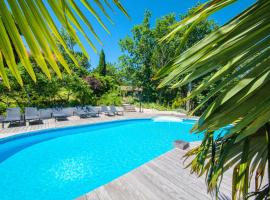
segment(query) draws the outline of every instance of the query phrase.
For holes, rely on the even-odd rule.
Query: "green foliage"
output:
[[[119,68],[117,63],[107,63],[106,66],[106,75],[112,77],[118,85],[120,85],[124,84],[123,71]]]
[[[107,67],[105,55],[104,51],[102,48],[99,59],[99,63],[96,70],[95,71],[101,75],[104,76],[106,76],[107,72]]]
[[[5,113],[6,109],[6,105],[2,102],[0,102],[0,114],[3,113]]]
[[[175,56],[180,54],[189,47],[195,44],[204,37],[218,27],[212,20],[205,20],[195,26],[194,31],[191,32],[188,42],[185,46],[179,47],[179,44],[184,34],[184,31],[178,32],[173,39],[166,43],[159,43],[160,39],[170,32],[172,29],[171,27],[177,22],[177,18],[175,14],[170,14],[158,19],[153,27],[150,26],[151,13],[146,10],[144,19],[142,23],[133,27],[132,31],[132,35],[120,40],[119,44],[124,54],[119,58],[120,66],[122,70],[123,82],[129,85],[140,87],[143,89],[143,102],[157,102],[164,105],[172,105],[176,98],[184,98],[187,94],[188,90],[186,86],[181,87],[173,90],[168,87],[157,89],[159,81],[153,79],[157,71],[171,62]],[[185,15],[189,16],[194,12],[194,8]],[[198,104],[194,98],[194,104]]]
[[[172,108],[175,109],[180,107],[184,107],[185,105],[185,104],[181,98],[177,98],[179,99],[175,99],[172,104]]]
[[[63,77],[62,80],[54,77],[49,81],[43,73],[36,72],[37,82],[35,83],[30,79],[28,74],[22,67],[20,70],[23,77],[25,81],[26,79],[24,88],[22,88],[18,85],[16,81],[11,81],[13,84],[11,90],[7,92],[3,84],[0,90],[1,98],[6,107],[10,106],[14,104],[21,107],[30,106],[47,107],[59,105],[69,105],[71,101],[78,104],[86,104],[94,101],[93,97],[93,93],[91,89],[85,81],[76,74],[70,75],[63,73]],[[10,76],[10,80],[14,79]]]
[[[161,111],[165,111],[172,110],[172,108],[164,105],[161,105],[157,103],[143,103],[141,104],[142,108],[151,109],[153,109]],[[134,104],[138,107],[141,105],[139,104],[141,103],[137,102]]]
[[[91,67],[89,60],[82,52],[74,50],[76,46],[77,45],[75,41],[68,32],[65,31],[65,29],[61,29],[60,33],[67,46],[67,47],[75,59],[76,57],[76,62],[77,64],[74,63],[74,60],[71,59],[69,54],[65,51],[65,47],[59,42],[57,43],[59,48],[62,55],[69,67],[72,71],[73,72],[81,77],[87,76],[89,72]]]
[[[201,99],[201,103],[194,110],[201,109],[204,105],[206,108],[198,122],[193,128],[194,133],[205,131],[205,136],[201,145],[187,153],[186,157],[193,157],[190,164],[191,170],[201,176],[206,174],[208,190],[218,192],[220,183],[226,171],[233,167],[232,188],[232,199],[246,199],[250,197],[257,199],[269,199],[270,195],[269,181],[262,185],[266,175],[270,178],[269,164],[270,160],[269,152],[270,124],[270,69],[269,65],[270,17],[270,0],[258,0],[249,8],[184,52],[178,55],[171,63],[160,70],[157,77],[162,78],[160,86],[168,86],[176,88],[203,78],[186,99],[196,97]],[[174,38],[177,32],[187,28],[187,36],[193,29],[195,24],[199,23],[214,12],[235,1],[219,0],[207,2],[197,9],[195,13],[178,23],[173,31],[162,39]],[[234,125],[225,136],[214,139],[213,132],[230,124]],[[255,181],[255,191],[250,191],[250,184]],[[205,95],[204,92],[209,90],[212,85],[211,91]],[[202,93],[206,98],[200,98]],[[185,42],[188,37],[183,37]]]
[[[135,98],[132,96],[126,96],[123,98],[123,102],[129,104],[135,104],[139,102],[137,98]]]
[[[14,106],[18,106],[22,108],[26,106],[47,107],[51,107],[60,105],[63,106],[70,106],[90,104],[94,105],[105,93],[108,97],[110,92],[116,89],[119,80],[111,76],[104,76],[89,72],[90,65],[86,56],[81,52],[74,51],[76,44],[70,35],[62,29],[61,34],[72,54],[77,59],[79,66],[76,66],[71,58],[65,51],[63,46],[59,43],[58,44],[65,61],[73,72],[70,74],[66,73],[61,65],[59,67],[62,71],[62,79],[59,79],[51,69],[50,73],[53,75],[49,81],[46,76],[38,67],[38,65],[34,59],[30,59],[32,67],[34,66],[36,77],[36,84],[32,81],[24,67],[18,66],[19,71],[24,82],[24,87],[22,88],[17,82],[13,76],[8,72],[9,78],[11,84],[11,90],[9,90],[0,82],[0,100],[1,108],[0,113],[5,111],[7,107]],[[117,74],[117,70],[111,64],[108,73],[109,75]]]
[[[122,98],[120,92],[121,91],[115,90],[111,90],[101,96],[97,102],[97,105],[122,105]]]
[[[88,0],[80,1],[37,1],[33,0],[23,1],[7,1],[1,0],[0,5],[0,14],[1,12],[0,25],[0,76],[3,80],[3,83],[9,88],[11,87],[7,73],[7,69],[21,86],[23,86],[23,80],[16,63],[21,63],[26,70],[32,80],[36,83],[36,77],[35,70],[31,64],[27,51],[29,49],[33,58],[43,73],[50,79],[52,74],[56,75],[61,79],[62,73],[57,62],[59,62],[66,72],[70,74],[70,69],[61,53],[57,42],[63,46],[62,53],[64,50],[78,67],[79,65],[70,48],[65,42],[60,33],[56,24],[59,24],[64,27],[72,38],[69,42],[77,43],[83,54],[87,56],[85,48],[77,34],[77,30],[81,33],[91,47],[96,53],[96,49],[89,36],[82,27],[83,24],[99,43],[101,43],[99,36],[96,33],[88,17],[93,16],[106,32],[109,32],[106,26],[100,16],[102,13],[111,23],[111,19],[105,10],[104,4],[99,1],[89,2]],[[127,12],[118,0],[114,0],[112,4],[116,5],[125,15],[129,17]],[[91,6],[94,4],[99,8],[100,13]],[[105,6],[111,8],[110,2],[105,1]]]
[[[103,76],[96,73],[94,73],[84,78],[84,80],[88,83],[89,87],[93,90],[94,94],[96,97],[100,97],[105,93],[106,93],[111,90],[115,90],[113,89],[117,88],[117,80],[113,79],[115,78],[111,76]]]
[[[123,55],[120,59],[121,65],[124,69],[126,74],[126,78],[128,81],[132,77],[136,78],[130,82],[136,86],[143,87],[144,93],[143,91],[143,96],[145,99],[152,100],[154,97],[155,91],[154,93],[155,88],[151,81],[150,81],[153,75],[153,69],[152,71],[151,61],[152,51],[154,48],[155,43],[155,39],[152,32],[150,28],[150,19],[151,15],[150,11],[146,11],[144,19],[141,25],[134,26],[132,30],[133,38],[127,37],[119,42],[122,51],[126,51],[129,53]]]

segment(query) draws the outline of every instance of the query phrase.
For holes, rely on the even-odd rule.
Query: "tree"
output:
[[[75,65],[75,64],[70,57],[63,46],[60,42],[57,42],[60,52],[71,70],[71,71],[75,73],[81,77],[87,76],[89,72],[91,67],[88,57],[83,54],[83,52],[79,51],[75,51],[75,48],[77,44],[75,40],[72,37],[65,29],[61,29],[60,32],[63,39],[66,43],[67,47],[74,58],[76,58],[77,64],[79,65]]]
[[[21,86],[23,85],[23,80],[17,66],[17,63],[22,63],[22,65],[27,71],[33,81],[37,80],[35,72],[32,66],[27,52],[28,47],[33,58],[42,72],[46,75],[48,79],[51,79],[51,72],[49,66],[60,79],[62,74],[56,62],[57,61],[61,64],[68,73],[71,73],[68,65],[60,52],[55,40],[55,36],[77,67],[79,65],[76,59],[70,51],[60,33],[56,24],[60,23],[74,39],[81,49],[84,55],[88,56],[85,49],[76,33],[76,29],[80,31],[94,51],[97,51],[89,37],[85,33],[81,24],[83,23],[98,41],[100,42],[99,36],[97,35],[90,22],[88,17],[88,13],[84,15],[82,10],[88,10],[90,15],[93,15],[101,26],[108,32],[107,28],[101,19],[97,11],[94,10],[92,6],[93,2],[85,1],[69,1],[63,0],[58,2],[54,1],[37,1],[33,0],[25,1],[14,1],[10,0],[6,1],[2,0],[0,3],[0,11],[1,15],[0,22],[0,72],[0,76],[7,87],[10,88],[10,84],[7,72],[7,69]],[[101,10],[104,15],[111,21],[103,5],[100,1],[93,1]],[[124,14],[128,16],[127,12],[118,0],[114,0],[113,4],[117,6]],[[111,7],[106,0],[106,6]],[[51,18],[52,14],[56,18]]]
[[[159,40],[171,31],[171,27],[177,22],[176,14],[169,14],[159,19],[157,19],[155,25],[151,27],[150,23],[151,13],[146,11],[142,24],[137,25],[132,28],[132,35],[122,39],[119,43],[123,54],[119,59],[120,65],[122,69],[122,74],[126,83],[133,86],[141,87],[143,90],[143,101],[158,102],[162,104],[168,104],[172,105],[174,101],[178,100],[179,97],[184,98],[187,92],[187,87],[178,88],[173,90],[167,87],[157,90],[158,81],[152,79],[159,69],[167,65],[175,56],[180,54],[187,48],[193,45],[217,27],[217,25],[211,20],[206,20],[196,25],[186,45],[179,48],[179,43],[185,31],[178,32],[176,36],[173,39],[166,43],[160,43]],[[194,11],[192,8],[186,15],[181,15],[180,18],[191,15]]]
[[[93,89],[94,94],[97,98],[102,96],[104,94],[111,90],[114,90],[118,85],[117,86],[117,81],[114,77],[108,76],[102,76],[98,74],[93,73],[83,79],[88,83],[88,84],[91,89],[92,91]]]
[[[128,54],[123,55],[120,59],[121,64],[125,70],[127,74],[127,76],[136,78],[131,82],[135,82],[135,86],[143,87],[143,98],[148,101],[152,101],[154,97],[154,87],[151,80],[153,73],[151,63],[152,51],[154,47],[155,43],[154,39],[153,34],[150,28],[150,19],[151,15],[150,11],[146,11],[144,15],[144,19],[141,25],[134,26],[132,30],[133,37],[127,37],[119,42],[121,48],[123,52],[127,52]],[[131,75],[132,71],[135,74]]]
[[[106,75],[109,76],[113,77],[116,82],[117,84],[118,82],[118,85],[124,84],[123,73],[121,69],[118,65],[117,63],[107,63],[106,66]]]
[[[209,191],[218,191],[218,185],[227,169],[233,168],[232,199],[245,199],[253,195],[257,199],[269,199],[270,195],[269,181],[270,177],[270,156],[269,152],[270,124],[270,75],[269,55],[270,29],[269,22],[270,0],[258,0],[257,2],[234,18],[229,22],[212,33],[195,45],[176,57],[173,62],[160,70],[156,77],[162,79],[160,87],[164,86],[179,87],[197,79],[208,73],[213,73],[192,91],[188,98],[193,98],[207,89],[210,84],[218,83],[195,110],[203,106],[212,99],[213,101],[204,112],[192,130],[195,133],[205,131],[205,136],[201,145],[188,152],[187,157],[194,156],[192,161],[189,165],[192,171],[200,175],[206,174]],[[199,23],[214,12],[234,2],[225,0],[208,1],[198,8],[195,13],[176,24],[176,28],[164,37],[162,41],[174,38],[177,32],[187,28],[184,39],[180,45],[184,44],[195,24]],[[215,130],[233,124],[226,135],[215,139]],[[256,191],[249,191],[249,185],[254,178]],[[267,185],[261,185],[265,173],[268,177]]]
[[[104,76],[106,76],[107,72],[107,67],[105,55],[104,51],[102,48],[99,59],[99,63],[96,71],[101,75]]]

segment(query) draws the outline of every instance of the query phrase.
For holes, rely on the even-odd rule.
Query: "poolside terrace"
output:
[[[161,156],[124,175],[117,179],[105,185],[100,187],[93,191],[80,197],[79,200],[204,200],[215,199],[212,195],[207,193],[207,189],[205,183],[205,177],[198,177],[194,174],[190,174],[189,169],[185,169],[182,156],[187,152],[179,149],[173,149],[172,151],[168,152]],[[218,199],[231,199],[231,171],[224,176],[224,181],[221,186]]]
[[[159,200],[163,199],[166,200],[192,200],[198,199],[202,200],[207,199],[214,199],[213,195],[207,193],[207,189],[205,183],[205,177],[198,177],[194,174],[190,174],[190,169],[186,169],[183,162],[183,156],[186,152],[185,150],[177,149],[176,148],[122,176],[105,185],[78,198],[81,200]],[[172,116],[187,117],[183,114],[174,112],[165,112],[145,109],[143,113],[138,112],[126,113],[122,116],[117,116],[111,117],[103,115],[99,117],[82,119],[75,116],[69,117],[67,121],[56,121],[53,119],[43,120],[43,124],[29,125],[25,125],[0,129],[0,138],[37,130],[70,126],[117,120],[136,118],[146,118],[158,116]],[[232,171],[228,171],[224,176],[218,199],[231,199],[231,183]],[[197,143],[191,143],[191,147],[199,144]]]
[[[182,113],[175,112],[169,111],[160,111],[149,109],[144,109],[144,112],[139,112],[138,113],[139,109],[137,109],[137,112],[125,112],[124,115],[106,116],[108,115],[101,114],[100,117],[80,118],[77,116],[72,116],[67,118],[67,120],[62,121],[57,121],[53,118],[49,119],[43,119],[42,122],[38,122],[40,123],[35,122],[28,124],[24,123],[24,124],[13,125],[5,124],[5,127],[3,128],[0,127],[0,138],[4,138],[10,136],[18,134],[45,129],[53,128],[57,128],[69,126],[73,126],[87,124],[117,120],[120,120],[136,118],[149,118],[162,115],[177,116],[182,117],[186,117],[186,115]]]

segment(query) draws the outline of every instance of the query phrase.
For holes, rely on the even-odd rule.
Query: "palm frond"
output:
[[[6,67],[9,68],[12,74],[22,87],[23,81],[17,67],[17,63],[21,63],[35,82],[37,80],[29,58],[30,53],[44,74],[50,79],[51,77],[51,67],[60,79],[62,75],[58,62],[64,67],[66,71],[70,73],[70,69],[59,50],[57,43],[60,43],[73,62],[79,67],[78,63],[72,53],[67,47],[59,31],[60,26],[55,26],[59,22],[67,31],[80,47],[84,54],[88,57],[85,47],[80,40],[78,36],[77,30],[81,33],[92,48],[96,53],[96,47],[84,29],[84,25],[96,40],[102,45],[102,42],[89,19],[88,14],[92,15],[108,34],[109,30],[101,19],[100,15],[103,14],[111,23],[111,19],[105,9],[104,4],[108,7],[112,8],[108,1],[102,2],[98,0],[91,2],[87,0],[73,1],[75,0],[65,0],[57,1],[49,0],[45,1],[25,0],[20,0],[16,1],[10,0],[0,0],[0,31],[1,35],[0,42],[0,76],[7,87],[10,87],[8,79]],[[119,1],[113,1],[113,4],[121,10],[124,14],[128,16],[127,12]],[[92,4],[96,4],[101,10],[100,14],[94,9]],[[89,13],[82,13],[83,9],[89,10]]]
[[[207,174],[207,181],[209,192],[217,189],[223,173],[230,168],[234,167],[234,176],[232,186],[233,199],[241,199],[248,196],[250,182],[253,177],[256,183],[256,192],[261,190],[263,186],[261,185],[268,160],[268,135],[270,131],[269,123],[270,117],[270,56],[270,0],[259,0],[223,26],[214,31],[202,40],[174,59],[172,63],[159,71],[155,78],[161,79],[160,87],[167,86],[177,88],[211,73],[212,75],[203,81],[185,100],[195,97],[206,90],[213,82],[217,85],[205,98],[195,111],[207,103],[212,98],[216,98],[204,112],[192,130],[196,132],[206,131],[205,138],[200,147],[188,153],[186,157],[196,156],[189,165],[193,171],[200,175]],[[194,15],[179,22],[175,26],[173,31],[164,37],[162,42],[172,38],[177,31],[187,29],[187,35],[196,23],[204,19],[214,12],[234,2],[229,0],[209,1],[199,7]],[[227,134],[210,145],[211,141],[210,137],[213,132],[230,124],[234,124]],[[185,42],[186,35],[182,41]]]

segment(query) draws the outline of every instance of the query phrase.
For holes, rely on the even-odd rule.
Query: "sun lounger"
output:
[[[78,107],[74,113],[81,118],[91,117],[95,117],[99,116],[99,114],[90,108],[86,107]]]
[[[115,113],[110,110],[109,110],[107,106],[101,106],[101,113],[102,111],[105,115],[110,116],[115,116]]]
[[[72,107],[66,107],[68,108],[64,108],[62,109],[65,114],[70,117],[71,116],[73,116],[76,108]]]
[[[38,108],[32,107],[25,107],[25,120],[28,121],[39,121],[40,119],[40,112],[36,109]]]
[[[123,108],[120,107],[110,106],[110,110],[116,114],[117,115],[124,115],[124,111]]]
[[[4,123],[6,122],[9,123],[21,122],[21,115],[20,108],[8,108],[7,110],[7,114],[3,121],[1,122]]]
[[[85,108],[81,107],[77,107],[74,112],[74,114],[80,117],[81,118],[85,118],[89,116],[87,110]]]
[[[55,118],[55,122],[57,120],[63,119],[67,119],[68,115],[62,111],[64,110],[60,108],[55,108],[57,109],[53,109],[52,112],[52,117]]]
[[[101,114],[101,107],[99,106],[93,106],[94,110],[100,114]]]
[[[99,110],[92,106],[86,106],[86,108],[89,113],[92,117],[98,117],[100,113]]]
[[[48,109],[39,109],[40,118],[43,119],[48,119],[52,118],[52,109],[50,108],[46,108]]]

